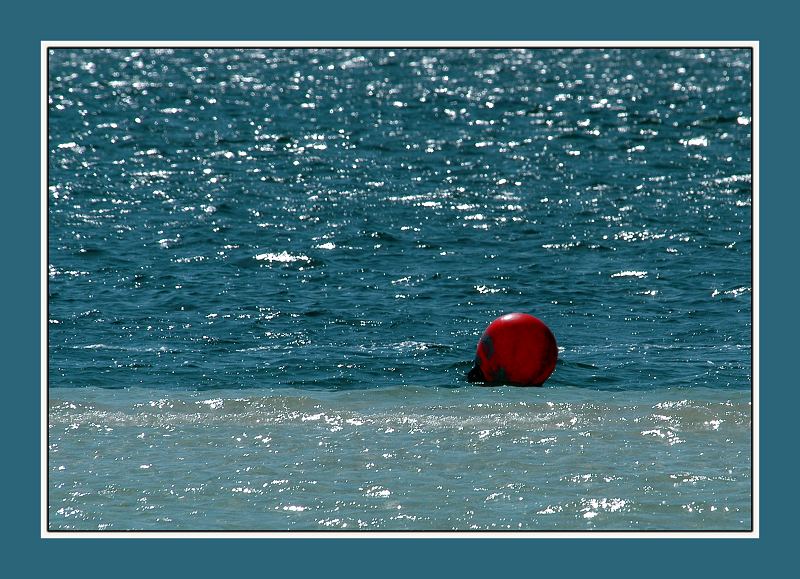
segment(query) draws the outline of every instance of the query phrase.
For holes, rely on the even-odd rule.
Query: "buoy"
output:
[[[467,376],[468,381],[495,384],[509,384],[521,386],[541,386],[555,369],[558,353],[556,340],[550,329],[540,320],[532,315],[521,313],[511,313],[497,318],[485,330],[478,343],[474,366]]]

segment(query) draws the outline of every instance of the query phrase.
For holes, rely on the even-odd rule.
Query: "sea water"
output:
[[[49,530],[134,531],[426,531],[750,530],[752,523],[752,58],[748,49],[199,48],[117,49],[57,48],[48,53],[47,262],[48,315],[47,522]],[[534,314],[550,326],[559,344],[559,366],[542,388],[483,387],[465,382],[479,336],[494,317],[515,311]]]

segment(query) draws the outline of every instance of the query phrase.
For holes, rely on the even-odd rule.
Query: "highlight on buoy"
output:
[[[558,353],[557,344],[553,334],[546,324],[532,315],[521,313],[510,313],[495,319],[485,330],[478,343],[474,366],[467,376],[468,382],[483,382],[489,384],[507,384],[519,386],[541,386],[555,369]]]

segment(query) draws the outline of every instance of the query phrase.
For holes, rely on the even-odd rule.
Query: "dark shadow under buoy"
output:
[[[553,372],[557,363],[558,351],[555,337],[546,324],[532,315],[521,313],[512,313],[497,318],[485,330],[478,343],[474,366],[466,376],[468,381],[490,385],[506,384],[520,386],[541,386]]]

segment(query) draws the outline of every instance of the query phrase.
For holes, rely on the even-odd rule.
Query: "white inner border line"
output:
[[[41,410],[41,538],[93,539],[98,538],[173,538],[178,539],[195,538],[236,539],[251,538],[314,539],[395,538],[403,539],[436,538],[483,539],[592,538],[630,539],[697,538],[759,538],[759,330],[759,130],[760,126],[759,99],[759,41],[753,41],[548,41],[345,41],[125,41],[41,41],[41,185],[42,189],[41,230]],[[48,50],[62,47],[77,48],[168,48],[175,47],[198,48],[496,48],[592,48],[602,49],[623,48],[739,48],[752,50],[751,74],[752,84],[751,138],[753,155],[751,160],[752,206],[752,274],[751,303],[753,324],[752,329],[752,397],[751,416],[752,442],[751,471],[752,531],[687,532],[635,531],[628,532],[586,531],[541,532],[537,531],[455,531],[451,532],[403,531],[338,532],[334,531],[255,531],[251,532],[179,531],[132,531],[128,532],[76,531],[49,531],[48,526],[48,363],[48,266],[47,259],[48,237],[48,115]]]

